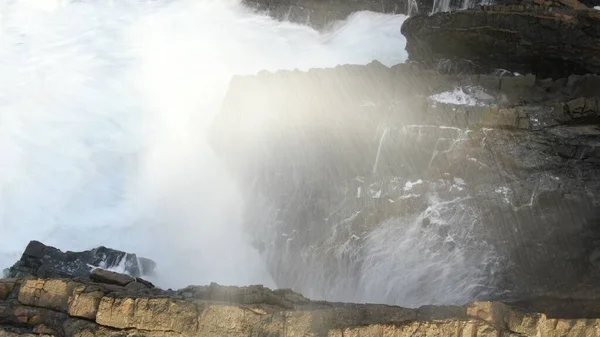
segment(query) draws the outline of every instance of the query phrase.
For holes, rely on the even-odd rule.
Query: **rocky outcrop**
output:
[[[289,290],[271,290],[262,286],[226,287],[217,285],[188,287],[179,291],[165,291],[157,289],[134,290],[115,285],[65,279],[0,279],[0,336],[63,336],[84,337],[103,336],[330,336],[388,336],[401,337],[428,336],[451,337],[467,336],[490,337],[505,336],[568,337],[597,335],[600,322],[594,308],[596,302],[580,302],[563,305],[563,311],[573,307],[580,308],[581,317],[566,317],[534,312],[518,307],[496,302],[484,302],[452,307],[440,307],[430,306],[412,309],[382,305],[315,302]]]
[[[502,69],[525,74],[530,72],[543,77],[561,78],[573,74],[600,73],[600,11],[589,9],[584,5],[576,1],[536,1],[532,2],[526,1],[513,2],[509,5],[485,6],[457,12],[441,13],[429,16],[419,15],[407,19],[402,26],[402,32],[408,41],[406,47],[410,59],[421,63],[426,67],[449,71],[466,71],[488,73],[498,69]]]
[[[227,163],[247,198],[246,227],[267,260],[277,285],[298,290],[310,297],[407,305],[462,303],[474,299],[503,298],[597,290],[599,272],[594,266],[594,252],[599,245],[600,147],[599,76],[589,75],[552,80],[532,76],[446,75],[403,64],[389,68],[377,63],[364,66],[340,66],[333,69],[313,69],[307,72],[285,71],[235,78],[214,127],[213,146]],[[464,104],[451,104],[447,97],[462,98]]]
[[[52,278],[89,277],[91,272],[96,268],[110,269],[117,268],[134,277],[138,277],[152,274],[156,265],[152,260],[106,247],[99,247],[91,250],[80,252],[63,252],[54,247],[47,246],[38,241],[31,241],[27,246],[19,261],[6,271],[7,277],[13,278],[22,277],[31,277]]]

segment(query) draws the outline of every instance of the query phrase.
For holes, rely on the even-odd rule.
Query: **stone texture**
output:
[[[88,251],[78,252],[63,252],[54,247],[47,246],[38,241],[31,241],[26,248],[21,258],[12,267],[8,269],[7,277],[54,277],[58,278],[63,277],[67,278],[72,277],[88,277],[92,271],[92,266],[108,269],[120,266],[124,268],[125,272],[133,277],[137,277],[145,275],[152,275],[156,264],[152,260],[145,258],[138,258],[136,255],[104,247],[99,247]]]
[[[407,49],[410,59],[434,68],[438,67],[447,71],[464,71],[491,72],[498,69],[503,69],[523,73],[532,73],[545,77],[562,78],[573,74],[600,73],[600,11],[577,6],[569,6],[557,1],[540,2],[536,3],[522,1],[524,4],[517,4],[485,6],[463,11],[414,16],[405,21],[402,27],[402,32],[407,38]]]
[[[289,290],[272,290],[260,286],[238,287],[224,287],[213,283],[209,286],[189,287],[176,292],[162,290],[151,296],[144,293],[133,293],[124,287],[86,282],[71,286],[63,286],[73,281],[52,279],[16,280],[24,286],[23,294],[29,293],[31,289],[45,289],[49,296],[32,301],[26,295],[21,299],[0,299],[0,336],[77,336],[81,337],[136,336],[234,336],[285,336],[339,336],[452,337],[529,336],[533,337],[594,336],[598,333],[599,319],[589,317],[598,302],[582,303],[550,299],[545,302],[548,307],[562,307],[565,312],[576,312],[570,309],[586,307],[592,311],[581,311],[582,318],[564,318],[533,312],[527,306],[538,306],[535,301],[512,305],[495,302],[473,303],[465,306],[443,307],[429,306],[417,309],[409,309],[385,305],[332,303],[311,301]],[[66,302],[70,303],[67,309],[56,304]],[[220,300],[207,300],[208,296],[216,296]],[[55,304],[47,302],[49,298],[57,299]],[[276,303],[286,303],[284,308]],[[263,294],[258,297],[247,294]]]
[[[553,80],[532,76],[442,74],[406,63],[389,68],[376,62],[367,65],[270,73],[234,78],[213,130],[212,143],[243,191],[246,203],[245,225],[279,285],[303,291],[309,296],[337,300],[373,301],[418,306],[424,304],[459,304],[469,300],[497,298],[520,298],[525,295],[570,292],[585,284],[597,285],[600,279],[589,259],[599,242],[600,170],[599,76],[585,75]],[[433,95],[449,95],[460,89],[482,99],[472,104],[443,103],[432,99]],[[402,282],[385,284],[383,275],[368,274],[384,269]],[[480,287],[455,286],[465,279],[476,279]],[[420,262],[403,265],[405,255]],[[443,292],[440,281],[452,289]]]
[[[68,301],[68,314],[73,317],[77,317],[91,320],[95,320],[101,300],[104,294],[103,292],[99,291],[85,292],[86,288],[85,286],[77,286],[74,290]]]
[[[32,306],[39,307],[61,311],[66,311],[68,303],[69,290],[70,286],[68,280],[60,280],[59,279],[46,281],[38,280],[28,280],[23,283],[20,289],[18,297],[19,300],[22,304]]]
[[[0,279],[0,300],[3,300],[8,298],[12,293],[15,286],[16,281],[13,279]]]
[[[94,269],[90,275],[90,279],[95,282],[101,283],[112,284],[123,286],[129,285],[128,284],[136,281],[134,278],[128,275],[123,274],[109,271],[101,269]]]
[[[164,331],[172,331],[182,333],[192,333],[196,331],[198,315],[196,307],[193,303],[162,298],[151,299],[145,298],[117,298],[103,297],[100,303],[96,318],[96,322],[101,325],[116,328],[133,328],[145,330]]]

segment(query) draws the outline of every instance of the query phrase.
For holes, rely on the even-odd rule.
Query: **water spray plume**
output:
[[[0,147],[0,268],[9,267],[31,238],[65,249],[78,250],[104,245],[152,257],[158,264],[156,283],[165,288],[212,282],[231,284],[261,283],[275,286],[258,251],[252,247],[241,225],[244,205],[238,191],[206,141],[206,135],[214,117],[218,112],[232,76],[266,70],[325,67],[348,63],[365,64],[377,59],[390,66],[406,59],[399,27],[405,17],[362,12],[357,13],[331,31],[320,33],[304,26],[276,21],[247,9],[236,1],[34,1],[14,0],[0,4]]]

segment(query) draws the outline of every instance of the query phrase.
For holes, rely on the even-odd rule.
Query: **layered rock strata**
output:
[[[71,336],[75,337],[112,336],[324,336],[334,337],[351,336],[429,337],[476,336],[482,337],[513,336],[559,337],[594,336],[599,333],[600,321],[595,311],[580,311],[581,317],[565,317],[531,312],[497,302],[481,302],[464,306],[444,307],[431,306],[413,309],[381,305],[328,303],[311,301],[289,290],[271,290],[262,286],[226,287],[217,285],[188,287],[179,291],[165,291],[158,289],[130,289],[121,286],[64,279],[0,279],[0,335],[9,337],[26,336]],[[595,307],[588,304],[587,309]]]
[[[391,303],[413,306],[432,303],[463,303],[468,300],[490,298],[519,298],[526,295],[597,289],[600,205],[600,109],[599,76],[585,75],[553,80],[534,76],[446,75],[404,64],[389,68],[377,63],[364,66],[340,66],[333,69],[313,69],[307,72],[283,71],[235,78],[214,127],[213,146],[227,163],[247,198],[246,227],[262,252],[278,285],[293,288],[311,297]]]
[[[478,7],[462,11],[439,13],[432,15],[417,15],[406,20],[401,29],[407,40],[406,48],[410,58],[426,67],[452,72],[465,71],[486,73],[499,69],[522,73],[531,73],[544,77],[551,77],[556,79],[574,74],[600,73],[600,11],[589,8],[577,1],[539,1],[509,1],[509,5],[504,4]]]

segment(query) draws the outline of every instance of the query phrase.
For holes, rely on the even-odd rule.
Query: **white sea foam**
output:
[[[484,106],[489,104],[493,100],[493,96],[492,96],[485,92],[482,88],[472,87],[458,87],[453,90],[433,95],[430,97],[433,101],[441,103],[457,105],[478,106]]]
[[[78,250],[104,245],[136,253],[157,260],[159,285],[177,287],[214,281],[231,284],[262,283],[272,285],[258,252],[251,248],[241,226],[242,199],[205,141],[206,132],[221,103],[232,74],[251,74],[263,69],[326,67],[347,63],[366,64],[376,59],[389,66],[406,59],[400,27],[404,17],[364,12],[356,13],[332,32],[319,33],[307,27],[273,20],[250,12],[235,1],[221,0],[133,1],[8,0],[0,4],[0,233],[0,269],[14,262],[29,240],[36,239],[63,249]]]

